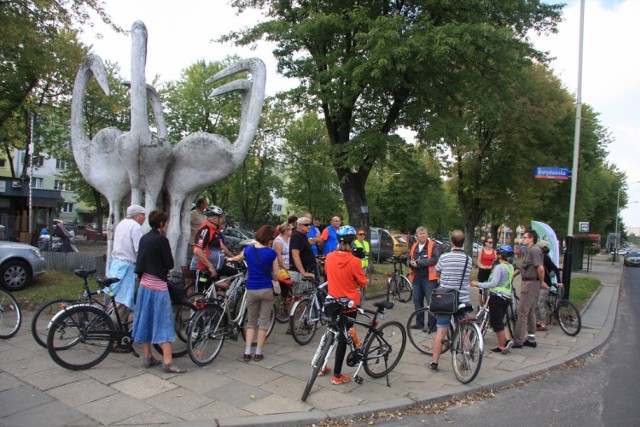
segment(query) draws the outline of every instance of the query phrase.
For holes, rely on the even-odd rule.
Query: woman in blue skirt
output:
[[[174,265],[169,242],[165,235],[168,223],[168,213],[155,210],[149,214],[148,219],[151,230],[140,239],[135,271],[140,278],[135,311],[132,335],[134,341],[142,343],[144,352],[143,364],[145,368],[156,366],[162,363],[163,370],[168,373],[183,373],[187,370],[176,366],[172,358],[172,343],[175,337],[171,302],[167,284],[167,275]],[[152,344],[160,344],[163,354],[163,361],[161,362],[152,356]]]

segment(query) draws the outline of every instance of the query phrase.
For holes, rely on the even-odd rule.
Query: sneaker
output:
[[[547,329],[545,325],[537,325],[536,327],[536,331],[547,331]]]
[[[334,375],[331,380],[331,382],[333,385],[337,385],[346,383],[350,381],[351,379],[350,377],[346,375],[342,375],[338,377]]]
[[[428,368],[433,371],[437,371],[438,369],[438,364],[433,362],[432,362],[428,365],[427,366]]]
[[[320,377],[320,376],[324,376],[328,373],[331,372],[331,368],[327,366],[328,367],[326,367],[318,372],[317,376]]]
[[[499,347],[495,347],[497,348],[491,349],[491,352],[496,353],[500,353],[504,350],[503,349]]]
[[[508,354],[510,350],[513,346],[514,344],[512,340],[508,340],[501,352],[503,355]]]
[[[537,342],[528,340],[526,340],[523,342],[523,346],[534,348],[538,347],[537,346]]]
[[[243,354],[243,361],[246,362],[250,362],[251,358],[251,354]]]
[[[414,324],[410,326],[410,329],[422,329],[425,327],[423,326],[418,324]]]

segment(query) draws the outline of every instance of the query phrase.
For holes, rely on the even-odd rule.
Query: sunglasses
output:
[[[494,242],[492,241],[487,241],[484,243],[489,243],[490,244]]]

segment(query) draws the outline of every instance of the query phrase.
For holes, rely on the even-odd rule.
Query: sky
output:
[[[610,131],[613,141],[608,147],[608,161],[626,173],[628,188],[628,207],[620,212],[626,226],[640,226],[640,144],[637,140],[640,136],[640,55],[636,52],[640,42],[640,0],[585,0],[584,43],[582,86],[582,102],[589,105],[600,114],[600,123]],[[227,32],[251,26],[261,18],[259,12],[249,11],[239,16],[225,0],[105,0],[106,10],[118,25],[128,30],[136,19],[143,21],[148,28],[147,81],[158,75],[162,82],[179,79],[182,70],[200,59],[210,61],[221,60],[228,55],[236,54],[242,57],[257,56],[267,64],[267,94],[271,95],[295,86],[295,82],[276,74],[276,62],[271,53],[273,45],[261,42],[254,50],[211,42]],[[551,65],[570,93],[576,95],[578,83],[579,0],[567,0],[558,34],[531,38],[537,48],[548,52],[553,59]],[[130,40],[127,35],[119,35],[96,23],[95,28],[86,28],[82,38],[84,42],[93,46],[92,52],[109,61],[119,63],[123,77],[128,78],[130,74]],[[569,167],[573,165],[535,165]],[[584,219],[575,218],[576,224]]]

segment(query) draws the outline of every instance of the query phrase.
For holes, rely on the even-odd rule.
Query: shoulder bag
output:
[[[466,269],[469,261],[469,256],[465,254],[466,258],[465,265],[462,272],[462,278],[458,289],[441,287],[434,289],[431,295],[430,310],[433,314],[445,314],[452,315],[458,311],[458,305],[459,295],[464,279],[466,273]]]
[[[272,277],[272,274],[268,272],[268,271],[263,264],[260,259],[258,255],[257,250],[255,246],[253,246],[253,250],[257,260],[267,277]],[[275,280],[271,280],[273,288],[273,291],[275,295],[279,295],[281,292],[280,284],[279,281]]]

